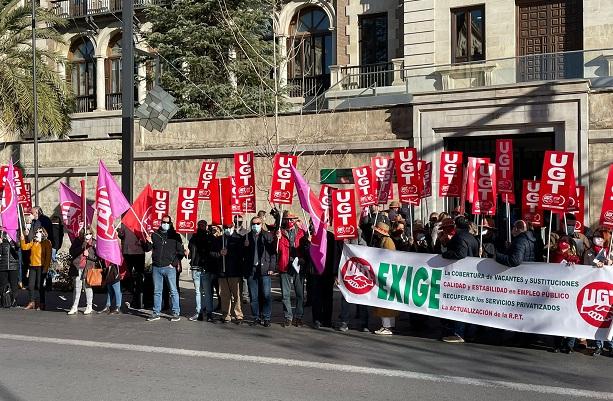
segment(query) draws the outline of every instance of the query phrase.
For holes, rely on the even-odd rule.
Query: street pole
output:
[[[129,202],[133,200],[134,151],[134,58],[133,25],[134,7],[133,0],[122,0],[122,20],[123,24],[122,43],[122,67],[121,76],[122,110],[122,191]]]
[[[33,149],[34,157],[34,195],[35,205],[39,207],[39,199],[38,160],[38,120],[37,83],[36,60],[36,0],[31,0],[32,14],[32,80],[33,102],[33,128],[34,150]]]

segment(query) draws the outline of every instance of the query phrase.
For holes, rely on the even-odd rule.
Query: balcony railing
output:
[[[385,87],[401,87],[407,93],[422,93],[460,89],[508,85],[530,82],[572,79],[588,79],[592,87],[613,87],[613,49],[588,50],[541,54],[488,60],[477,62],[460,64],[428,65],[416,67],[404,66],[404,59],[394,59],[391,63],[360,66],[331,66],[332,82],[328,97],[334,97],[333,92],[355,90],[355,96],[363,95],[364,91],[381,92],[379,89]],[[393,88],[382,92],[390,92]]]
[[[51,8],[55,15],[64,18],[74,18],[111,13],[121,12],[122,8],[122,0],[51,0]],[[134,0],[134,5],[135,9],[143,8],[149,5],[161,5],[166,3],[166,0]]]
[[[288,80],[289,94],[290,97],[311,97],[323,94],[330,86],[330,74],[311,77],[292,78]]]
[[[113,93],[109,94],[106,94],[105,100],[106,98],[105,104],[106,110],[121,110],[122,108],[122,94],[120,93]]]
[[[76,113],[82,113],[91,112],[95,110],[97,106],[96,103],[96,95],[91,95],[89,96],[77,96],[75,99],[75,103]]]

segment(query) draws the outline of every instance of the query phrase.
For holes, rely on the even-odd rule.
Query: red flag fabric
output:
[[[201,167],[199,175],[198,183],[197,187],[199,191],[198,196],[198,200],[210,200],[211,196],[211,183],[216,179],[216,175],[218,167],[218,162],[207,161],[203,161]]]
[[[427,198],[432,196],[432,162],[426,162],[423,169],[422,180],[422,188],[420,198]]]
[[[329,222],[330,215],[332,214],[332,192],[338,189],[323,183],[320,189],[319,200],[323,207],[325,212],[325,218],[326,222]]]
[[[23,210],[24,214],[31,214],[32,208],[31,184],[26,182],[24,182],[24,186],[26,199],[25,203],[23,205]]]
[[[179,187],[178,190],[178,203],[177,201],[175,228],[178,233],[195,233],[197,228],[198,206],[198,188],[188,187]]]
[[[225,177],[220,179],[221,191],[221,199],[220,203],[221,207],[221,216],[223,225],[229,225],[233,224],[232,203],[232,189],[233,185],[232,181],[232,177]],[[237,188],[237,193],[241,190]]]
[[[522,218],[524,221],[529,222],[535,227],[541,227],[543,223],[543,211],[540,205],[539,199],[540,197],[540,181],[527,180],[523,180],[522,199]]]
[[[600,224],[609,228],[613,228],[613,163],[609,169],[608,177],[607,179],[603,197],[602,207],[600,219]]]
[[[277,153],[274,158],[272,175],[272,179],[269,199],[272,204],[282,204],[291,205],[293,200],[294,185],[294,180],[291,171],[291,166],[297,167],[297,156]]]
[[[24,183],[23,174],[22,170],[18,166],[13,165],[13,172],[14,182],[17,199],[19,205],[23,205],[26,201],[27,196],[26,195],[26,191]],[[0,182],[5,182],[5,177],[8,172],[9,166],[6,165],[1,168],[0,174]]]
[[[211,215],[211,225],[221,225],[222,221],[221,188],[221,178],[217,178],[211,182],[211,197],[210,201]]]
[[[393,188],[394,159],[384,156],[376,156],[371,159],[372,179],[373,185],[375,189],[375,193],[377,194],[377,204],[381,205],[386,204],[394,197]]]
[[[60,202],[60,210],[64,226],[70,240],[72,241],[77,237],[80,230],[83,226],[82,209],[83,205],[82,198],[78,195],[69,187],[62,182],[60,182],[59,194]],[[95,211],[91,205],[87,204],[86,208],[87,212],[87,221],[91,221]]]
[[[568,205],[569,189],[574,186],[573,162],[574,154],[569,152],[547,151],[546,150],[541,179],[540,192],[540,206],[545,210],[561,213],[565,212]]]
[[[131,209],[123,216],[122,221],[123,225],[135,234],[140,235],[144,238],[147,233],[151,232],[152,228],[153,212],[153,191],[150,185],[148,183],[138,196],[134,202]]]
[[[170,207],[170,192],[167,190],[156,190],[158,189],[152,191],[153,200],[153,207],[152,226],[152,230],[156,230],[159,229],[163,216],[168,215]]]
[[[377,203],[376,188],[372,180],[372,172],[370,166],[366,165],[352,169],[354,179],[356,194],[358,200],[361,207],[368,207]]]
[[[439,175],[439,197],[462,197],[463,181],[463,169],[462,165],[463,161],[463,156],[462,152],[448,151],[443,151],[441,155]]]
[[[249,198],[253,195],[255,195],[255,181],[254,158],[254,152],[252,151],[242,153],[236,153],[234,156],[236,185],[237,189],[237,198],[242,199]]]
[[[584,224],[584,210],[585,186],[577,186],[575,189],[575,196],[569,196],[569,206],[566,212],[573,214],[576,220],[575,227],[575,231],[579,232],[583,232],[585,227]],[[562,227],[564,226],[564,214],[561,214],[559,220]]]
[[[232,191],[232,196],[230,204],[233,216],[240,215],[247,213],[256,213],[256,201],[255,194],[247,198],[241,199],[237,198],[237,190],[235,177],[231,175]]]
[[[473,214],[496,215],[496,200],[497,196],[496,191],[497,187],[496,182],[496,165],[492,163],[479,163],[477,167],[475,179],[475,188],[473,208]]]
[[[355,193],[354,189],[339,189],[332,192],[334,232],[336,240],[352,239],[357,238],[358,234],[357,221],[357,216],[355,208]]]
[[[483,163],[490,163],[490,158],[481,158],[469,157],[468,160],[467,171],[467,175],[466,199],[470,204],[474,203],[475,199],[476,173],[478,164]]]
[[[514,185],[514,172],[513,149],[512,139],[498,139],[496,142],[496,170],[497,188],[503,202],[511,204],[515,204]]]
[[[402,203],[416,204],[420,196],[419,189],[419,181],[417,161],[417,150],[414,148],[408,148],[404,149],[394,149],[394,162],[396,170],[396,176],[398,185],[399,199]]]

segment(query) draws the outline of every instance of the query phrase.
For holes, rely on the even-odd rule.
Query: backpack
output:
[[[13,301],[12,296],[12,292],[11,288],[9,284],[7,284],[1,289],[0,300],[0,306],[6,308],[10,308],[12,305]]]

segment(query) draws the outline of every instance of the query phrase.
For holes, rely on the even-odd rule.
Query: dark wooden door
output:
[[[582,0],[517,0],[518,25],[517,32],[518,73],[519,82],[542,80],[551,80],[582,77],[583,72],[583,57],[581,52],[574,52],[583,49],[583,37]]]

